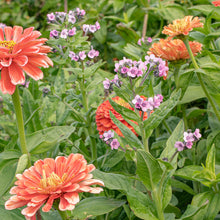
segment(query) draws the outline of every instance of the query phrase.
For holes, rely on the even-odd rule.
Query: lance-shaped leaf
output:
[[[158,126],[171,110],[177,105],[181,95],[181,90],[176,91],[172,93],[171,98],[161,104],[159,108],[154,111],[147,120],[144,121],[144,127],[146,134],[146,138],[148,138],[151,134],[153,130],[154,129]]]
[[[111,99],[109,99],[109,101],[113,108],[125,118],[130,119],[128,120],[133,120],[139,123],[140,121],[140,116],[139,116],[133,111],[132,110],[118,104]]]
[[[111,111],[110,112],[110,116],[112,120],[121,131],[125,138],[125,139],[129,145],[131,145],[137,148],[143,148],[143,144],[141,142],[131,130],[125,125],[117,119]]]
[[[156,186],[160,180],[162,175],[163,171],[158,161],[149,153],[142,150],[138,150],[137,153],[137,173],[139,177],[144,184],[147,188],[149,190],[153,190]]]

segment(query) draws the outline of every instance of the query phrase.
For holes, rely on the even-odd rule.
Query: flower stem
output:
[[[16,88],[14,94],[12,95],[12,99],[15,111],[16,117],[17,126],[19,135],[20,145],[22,154],[27,154],[28,156],[28,167],[32,166],[31,165],[30,155],[27,148],[25,135],[24,124],[22,111],[18,87],[16,85]]]
[[[87,128],[89,135],[91,144],[91,148],[92,158],[94,165],[98,165],[95,163],[97,163],[96,158],[97,160],[97,152],[95,139],[93,137],[94,133],[94,129],[92,127],[91,118],[90,120],[90,115],[88,113],[88,95],[85,89],[85,87],[84,82],[85,84],[84,74],[83,77],[80,82],[80,87],[82,95],[82,102],[86,116],[87,124]],[[82,70],[84,71],[83,61],[82,64]]]
[[[212,107],[214,112],[220,122],[220,114],[215,105],[209,93],[206,88],[204,83],[202,79],[201,73],[197,72],[196,71],[197,77],[204,92],[210,103]],[[188,51],[193,64],[195,69],[199,69],[199,67],[193,55],[191,48],[190,48],[188,39],[187,38],[183,40]]]

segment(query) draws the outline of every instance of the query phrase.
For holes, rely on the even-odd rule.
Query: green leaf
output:
[[[77,204],[75,208],[72,212],[73,218],[80,219],[85,219],[89,217],[93,217],[105,214],[112,211],[117,208],[118,208],[124,204],[125,204],[126,201],[122,200],[111,199],[104,197],[91,197],[82,200]]]
[[[166,143],[166,147],[165,148],[161,154],[160,157],[161,159],[166,158],[169,160],[173,156],[176,151],[176,148],[174,146],[176,142],[182,140],[184,131],[184,124],[182,120],[178,123],[178,124],[173,132],[169,138]],[[174,167],[176,167],[177,159],[177,155],[176,155],[171,163]]]
[[[194,177],[196,173],[197,173],[203,170],[204,169],[200,166],[194,165],[191,165],[187,166],[183,168],[176,171],[174,175],[177,176],[182,177],[182,178],[190,180],[196,181],[198,180]]]
[[[28,155],[26,154],[24,154],[19,158],[18,163],[16,170],[16,172],[14,173],[18,174],[22,173],[24,171],[28,164]]]
[[[208,135],[206,143],[207,150],[209,151],[211,148],[215,140],[220,134],[220,130],[216,130],[218,131],[214,131]]]
[[[2,220],[23,220],[25,219],[23,215],[22,216],[21,211],[20,209],[10,210],[6,210],[4,206],[0,205],[0,209],[1,217]]]
[[[186,210],[182,216],[181,215],[181,220],[191,220],[193,216],[195,216],[200,210],[205,208],[207,205],[207,203],[202,204],[200,207],[191,206],[193,205],[188,205]]]
[[[28,150],[30,153],[35,154],[46,152],[52,148],[58,143],[66,139],[74,132],[75,128],[76,127],[66,126],[56,126],[48,128],[38,131],[26,136],[26,138]]]
[[[106,42],[107,34],[107,25],[105,20],[101,20],[99,21],[100,23],[100,27],[101,27],[99,31],[98,29],[98,31],[94,33],[95,38],[99,41],[100,44],[104,44]]]
[[[120,174],[106,173],[102,172],[98,170],[96,170],[92,172],[94,176],[94,178],[102,180],[104,183],[106,188],[108,188],[112,190],[119,190],[124,192],[127,196],[127,197],[130,207],[134,213],[134,214],[140,218],[148,220],[157,220],[156,216],[155,218],[156,212],[155,214],[156,211],[151,199],[150,199],[148,195],[141,192],[137,190],[133,187],[134,185],[134,180],[129,177]]]
[[[157,185],[161,178],[163,171],[160,166],[159,162],[149,153],[142,150],[138,150],[137,153],[137,173],[139,177],[144,184],[148,190],[153,190]]]
[[[116,118],[110,110],[110,116],[112,120],[115,124],[121,131],[129,145],[131,145],[137,148],[143,148],[143,144],[141,142],[131,130],[125,125]]]
[[[123,0],[114,0],[113,2],[114,12],[115,14],[119,11],[124,7],[125,1]]]
[[[140,123],[140,116],[139,116],[133,111],[132,110],[118,104],[111,99],[109,99],[109,101],[113,108],[120,114],[125,118],[136,121],[136,122]]]
[[[205,94],[202,89],[201,86],[189,86],[186,91],[183,97],[178,104],[182,104],[189,103],[198,99],[206,97]]]
[[[115,167],[114,166],[117,164],[125,157],[125,152],[121,151],[111,151],[109,155],[107,155],[107,159],[108,158],[104,164],[103,169]]]
[[[23,92],[23,105],[24,121],[27,121],[33,113],[34,113],[33,117],[29,121],[27,125],[28,132],[31,133],[36,131],[42,129],[41,123],[40,122],[39,115],[38,111],[35,112],[36,108],[37,110],[39,106],[38,105],[34,99],[32,95],[28,89],[24,89]]]
[[[206,168],[211,172],[214,174],[215,174],[215,148],[214,143],[208,153],[206,160]]]
[[[1,161],[0,168],[0,196],[1,196],[7,191],[11,184],[14,178],[17,164],[17,160],[13,160],[15,159],[11,160],[6,160],[2,162]]]
[[[198,214],[191,219],[193,220],[210,219],[214,219],[220,210],[220,194],[212,191],[208,191],[196,195],[193,197],[192,202],[191,204],[198,207],[203,205],[204,204],[208,203],[208,204],[204,209],[200,210]]]
[[[85,78],[89,78],[90,77],[103,65],[104,65],[104,61],[103,63],[101,60],[91,66],[86,68],[85,67],[84,74]]]
[[[158,126],[167,115],[177,104],[181,95],[181,90],[176,91],[172,93],[171,98],[161,104],[158,109],[157,109],[151,114],[149,118],[144,121],[144,127],[146,134],[146,138],[148,138],[151,134],[153,130],[154,129]]]
[[[172,188],[173,187],[178,188],[183,190],[189,193],[189,194],[194,195],[196,194],[191,187],[184,183],[178,180],[172,178],[171,181]]]

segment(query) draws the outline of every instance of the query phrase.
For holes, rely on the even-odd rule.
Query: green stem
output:
[[[22,111],[20,99],[18,87],[16,85],[16,88],[14,94],[12,95],[12,99],[15,111],[16,117],[17,126],[19,135],[20,145],[22,153],[23,154],[27,154],[28,156],[28,167],[32,166],[31,165],[31,162],[29,153],[27,148],[25,135],[24,124]]]
[[[87,128],[89,135],[91,144],[91,148],[92,158],[94,165],[97,165],[97,151],[95,139],[92,137],[94,134],[94,129],[92,127],[91,118],[90,120],[90,115],[88,113],[88,95],[85,89],[84,82],[85,84],[84,74],[82,80],[81,78],[80,87],[82,95],[82,102],[86,116],[87,124],[88,128]],[[84,67],[82,62],[82,69],[84,72]]]
[[[172,133],[171,129],[170,129],[165,120],[162,121],[164,122],[162,122],[169,134],[171,135]]]
[[[158,193],[156,189],[153,189],[152,194],[153,192],[153,196],[155,203],[157,211],[158,217],[159,220],[165,220],[162,208],[162,204],[161,195]]]
[[[196,72],[198,79],[203,90],[211,105],[213,109],[213,110],[217,117],[220,122],[220,114],[217,109],[209,93],[208,92],[202,79],[201,73],[197,72]],[[183,40],[188,51],[193,64],[195,69],[199,69],[199,67],[193,55],[191,48],[190,48],[188,39],[187,38]]]
[[[69,217],[65,211],[58,210],[60,209],[58,207],[57,209],[58,211],[62,219],[62,220],[66,220],[70,218]]]

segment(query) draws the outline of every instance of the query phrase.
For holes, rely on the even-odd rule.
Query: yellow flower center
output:
[[[59,177],[56,173],[52,172],[49,176],[50,177],[46,177],[46,174],[44,169],[43,171],[43,175],[41,180],[40,181],[40,189],[47,192],[48,193],[52,191],[54,191],[61,185],[65,182],[67,178],[67,174],[65,172],[62,177]]]
[[[1,47],[5,47],[8,48],[10,53],[12,52],[13,48],[16,43],[12,40],[10,41],[0,41],[0,45]]]

